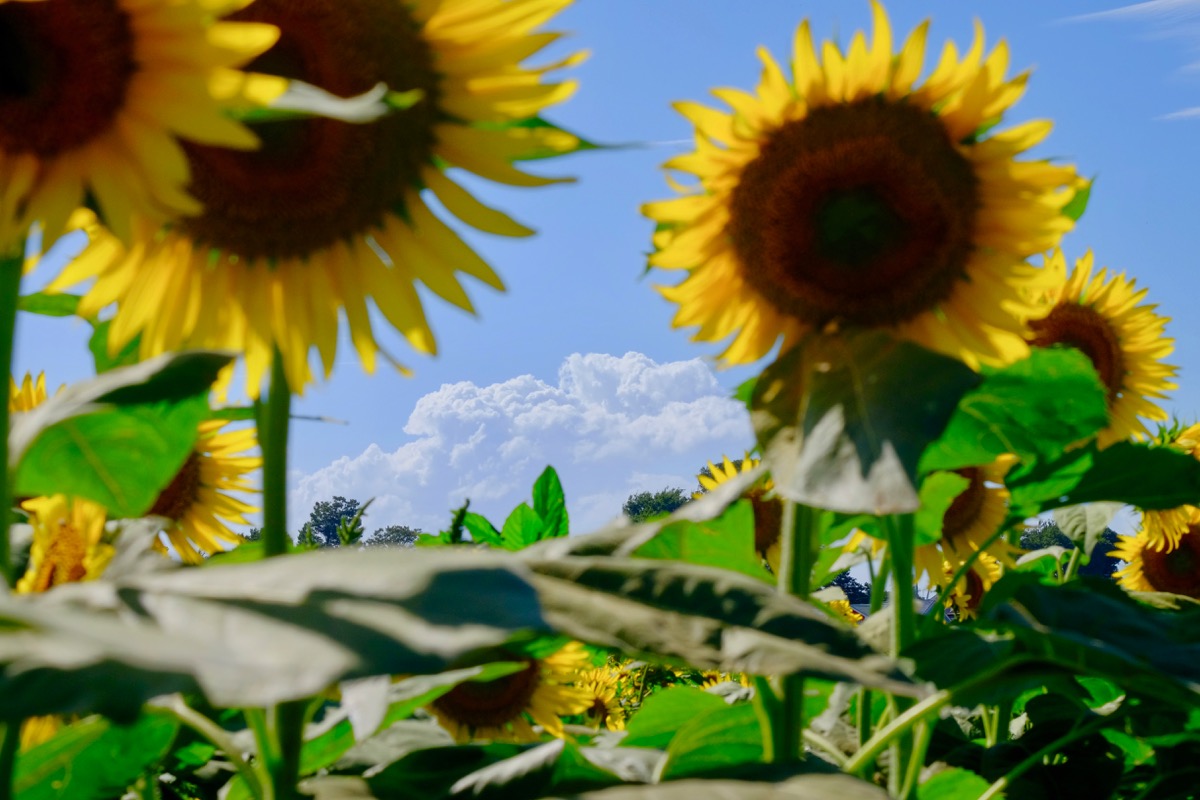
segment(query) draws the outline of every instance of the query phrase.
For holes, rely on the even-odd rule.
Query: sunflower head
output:
[[[864,615],[854,609],[848,600],[842,599],[829,601],[826,605],[841,619],[853,625],[857,625],[865,619]]]
[[[15,591],[19,593],[43,592],[60,584],[84,581],[99,577],[113,556],[115,550],[104,538],[105,508],[86,500],[55,495],[27,500],[20,505],[29,513],[34,532],[28,567],[24,575],[18,580]]]
[[[1106,391],[1110,425],[1096,436],[1101,448],[1128,438],[1145,439],[1152,437],[1143,420],[1167,420],[1167,413],[1158,404],[1174,387],[1176,368],[1162,361],[1174,350],[1174,341],[1164,335],[1167,318],[1155,312],[1156,306],[1145,302],[1146,289],[1140,289],[1122,273],[1110,273],[1106,268],[1095,272],[1091,250],[1078,260],[1068,275],[1063,253],[1057,248],[1046,257],[1046,270],[1057,277],[1053,285],[1042,294],[1042,304],[1037,318],[1030,322],[1030,345],[1040,347],[1059,345],[1077,348],[1091,360]]]
[[[1120,585],[1131,591],[1166,592],[1200,599],[1200,510],[1191,507],[1187,513],[1188,526],[1171,549],[1154,546],[1149,532],[1145,529],[1132,536],[1119,535],[1116,549],[1108,554],[1125,562],[1125,566],[1114,574]]]
[[[626,721],[626,713],[618,698],[619,672],[608,668],[581,669],[575,684],[588,693],[591,699],[591,706],[583,712],[588,724],[597,728],[602,726],[613,731],[624,730]]]
[[[589,665],[588,655],[580,644],[572,643],[541,660],[507,648],[493,648],[470,659],[471,664],[510,661],[525,663],[525,667],[517,672],[488,682],[465,681],[433,702],[430,709],[441,725],[462,743],[475,739],[524,742],[538,741],[539,736],[532,726],[537,723],[548,734],[558,737],[564,736],[562,717],[581,714],[593,705],[595,699],[589,691],[575,684],[578,673]]]
[[[961,565],[977,551],[983,551],[999,562],[1011,565],[1015,555],[1020,552],[1001,537],[990,541],[1006,520],[1010,495],[1004,484],[1005,475],[1017,461],[1012,456],[1003,456],[988,465],[959,469],[957,473],[968,480],[968,484],[953,500],[943,516],[942,525],[942,537],[938,542],[918,547],[914,556],[918,577],[926,574],[933,583],[942,585],[943,563]]]
[[[745,497],[750,500],[753,508],[755,533],[755,551],[766,560],[777,575],[780,567],[781,547],[782,502],[774,494],[774,482],[767,476],[758,481],[746,492]],[[697,477],[702,490],[692,495],[696,499],[739,474],[757,467],[762,462],[746,453],[742,459],[735,461],[724,455],[721,465],[708,462],[706,472],[701,472]]]
[[[952,588],[947,586],[961,565],[944,562],[942,577],[943,592],[945,607],[955,609],[956,619],[963,620],[975,618],[985,594],[1002,577],[1003,569],[999,560],[982,551],[976,560]]]
[[[39,373],[36,380],[27,372],[20,386],[10,376],[9,412],[28,412],[43,402],[48,398],[45,382],[45,373]]]
[[[659,224],[651,266],[687,270],[685,279],[662,293],[679,306],[675,326],[699,326],[695,338],[711,341],[734,337],[721,357],[730,364],[761,359],[783,336],[786,348],[806,333],[836,324],[882,329],[971,363],[1006,363],[1027,354],[1025,321],[1035,310],[1026,293],[1040,285],[1038,272],[1024,263],[1029,256],[1054,246],[1073,223],[1062,211],[1082,183],[1072,167],[1016,159],[1050,132],[1045,121],[985,134],[1022,94],[1027,76],[1007,77],[1008,49],[1002,42],[985,57],[981,30],[965,57],[948,43],[936,70],[920,85],[927,25],[920,26],[894,55],[890,24],[882,7],[874,1],[874,40],[857,33],[844,53],[832,42],[814,48],[807,21],[799,27],[788,72],[762,49],[763,76],[754,93],[724,88],[713,93],[731,109],[726,112],[687,102],[675,106],[696,126],[695,151],[668,161],[666,168],[695,176],[696,186],[680,198],[647,204],[643,212]]]

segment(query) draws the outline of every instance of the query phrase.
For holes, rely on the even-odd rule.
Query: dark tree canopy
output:
[[[418,538],[423,535],[423,531],[402,525],[390,525],[383,528],[377,528],[370,537],[363,539],[362,544],[368,547],[380,546],[387,547],[400,547],[409,548],[414,546]]]
[[[1107,554],[1114,549],[1118,540],[1118,534],[1110,529],[1106,529],[1092,551],[1090,561],[1077,570],[1078,574],[1109,578],[1118,567],[1120,560]],[[1026,529],[1021,536],[1019,544],[1024,549],[1035,550],[1053,546],[1059,546],[1069,550],[1075,548],[1074,543],[1058,527],[1054,522],[1050,521],[1035,528]]]
[[[841,587],[846,595],[848,601],[852,604],[869,604],[871,597],[871,587],[868,583],[859,581],[850,575],[849,571],[840,573],[829,585]]]
[[[245,541],[250,542],[259,541],[262,536],[262,530],[253,526],[248,532],[238,535]]]
[[[689,502],[692,497],[682,489],[675,487],[669,487],[656,492],[641,492],[629,496],[622,508],[623,512],[634,522],[641,522],[667,515]]]
[[[335,495],[331,501],[320,501],[315,504],[310,514],[308,522],[314,535],[321,547],[338,547],[340,543],[337,533],[339,523],[344,519],[349,520],[359,511],[360,505],[359,500],[351,499]]]

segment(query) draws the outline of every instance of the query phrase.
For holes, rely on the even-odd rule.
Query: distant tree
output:
[[[871,588],[870,584],[854,579],[847,570],[839,574],[829,585],[841,587],[846,595],[848,601],[852,604],[866,604],[871,602]]]
[[[262,530],[253,526],[249,531],[239,535],[245,542],[253,542],[261,540],[262,536]]]
[[[340,543],[337,531],[342,520],[351,520],[358,512],[361,505],[358,500],[346,498],[342,496],[335,496],[329,501],[320,501],[314,504],[308,521],[313,535],[321,547],[338,547]]]
[[[418,529],[414,529],[403,525],[390,525],[375,530],[371,537],[363,539],[362,544],[368,547],[397,547],[410,548],[414,546],[417,540],[424,532]]]
[[[1078,569],[1077,574],[1101,577],[1110,577],[1115,571],[1121,560],[1108,555],[1109,551],[1113,550],[1118,540],[1118,534],[1110,529],[1106,529],[1093,549],[1089,562]],[[1054,522],[1050,521],[1033,528],[1026,529],[1018,542],[1023,549],[1035,550],[1053,546],[1059,546],[1069,550],[1075,549],[1074,543],[1059,528]]]
[[[682,489],[675,487],[668,487],[656,492],[641,492],[629,496],[623,506],[623,512],[634,522],[641,522],[667,515],[691,501],[691,496]]]

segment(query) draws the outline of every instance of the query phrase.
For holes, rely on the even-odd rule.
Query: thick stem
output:
[[[264,552],[267,557],[282,555],[287,552],[289,539],[286,516],[286,491],[287,457],[291,394],[288,386],[281,353],[276,347],[273,360],[270,383],[264,418],[260,420],[260,434],[263,451],[263,492],[264,526],[263,532]]]
[[[14,776],[17,757],[20,745],[21,722],[13,721],[3,725],[3,733],[0,742],[0,800],[9,800],[15,797],[14,784]]]
[[[1072,549],[1066,568],[1061,572],[1060,584],[1065,584],[1073,578],[1077,571],[1081,558],[1082,551],[1078,545]]]
[[[281,703],[268,711],[268,732],[277,747],[267,767],[275,800],[292,800],[299,797],[297,789],[300,767],[304,725],[306,721],[308,702],[303,700]]]
[[[913,574],[914,542],[913,519],[912,515],[895,515],[882,517],[888,540],[888,551],[891,557],[891,566],[894,615],[892,637],[892,655],[898,657],[905,647],[915,640],[916,625],[913,598]]]
[[[790,501],[784,501],[780,534],[782,538],[781,569],[777,585],[780,592],[807,600],[811,592],[811,578],[816,555],[816,513],[812,508]],[[804,675],[798,674],[783,677],[781,684],[781,713],[775,717],[775,727],[772,733],[772,752],[777,762],[804,758]]]
[[[0,258],[0,375],[11,378],[17,309],[24,263],[23,254]],[[12,494],[12,476],[9,471],[9,453],[8,448],[10,421],[8,390],[6,385],[4,402],[0,404],[0,429],[4,434],[3,448],[0,452],[0,511],[3,515],[0,525],[0,575],[10,589],[14,584],[15,577],[12,573],[12,558],[10,546],[10,534]]]

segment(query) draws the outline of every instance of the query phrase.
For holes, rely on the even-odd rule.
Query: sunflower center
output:
[[[978,182],[971,164],[958,150],[934,115],[909,104],[871,100],[816,109],[802,119],[784,124],[769,137],[758,156],[747,165],[732,196],[729,235],[750,284],[783,312],[818,326],[837,320],[868,326],[899,324],[931,309],[949,297],[956,281],[965,278],[979,202]]]
[[[956,539],[969,531],[972,525],[978,520],[986,498],[987,489],[981,471],[974,466],[954,471],[969,481],[967,486],[951,503],[943,517],[943,540],[953,545]]]
[[[259,0],[229,18],[237,20],[266,22],[280,27],[280,41],[250,64],[247,69],[302,80],[344,98],[364,93],[380,82],[397,91],[421,89],[425,97],[412,107],[367,124],[353,124],[325,118],[275,121],[253,125],[263,147],[248,152],[185,144],[192,168],[191,193],[205,204],[205,213],[179,223],[183,232],[204,245],[251,259],[301,258],[369,231],[390,212],[401,212],[405,191],[419,185],[420,169],[431,160],[435,140],[432,128],[438,120],[439,78],[433,68],[433,55],[405,4],[390,0],[360,0],[354,3],[334,3],[327,0]]]
[[[540,667],[534,659],[512,659],[527,661],[528,666],[520,671],[488,682],[466,681],[434,701],[435,707],[458,723],[472,728],[491,727],[501,727],[519,717],[529,704],[539,684]],[[506,653],[500,658],[511,659],[511,655]]]
[[[136,68],[130,21],[116,0],[56,0],[52,2],[0,2],[0,150],[49,157],[80,146],[108,130],[124,104],[129,82]]]
[[[752,490],[746,495],[751,502],[754,516],[755,542],[755,551],[764,557],[772,545],[779,541],[782,518],[782,504],[779,499],[765,496],[765,490],[758,488]]]
[[[186,513],[196,502],[201,481],[201,465],[200,456],[193,451],[165,489],[160,493],[153,506],[146,514],[163,516],[175,521],[180,521]]]
[[[85,564],[86,544],[82,533],[66,520],[62,520],[55,526],[52,540],[45,554],[31,591],[36,592],[44,592],[57,585],[82,581],[87,575]]]
[[[1143,573],[1147,581],[1156,591],[1160,591],[1200,598],[1200,526],[1191,526],[1187,534],[1182,537],[1177,548],[1168,552],[1156,551],[1150,548],[1143,548],[1141,553]]]
[[[1089,306],[1076,303],[1064,303],[1056,306],[1044,319],[1030,321],[1029,326],[1034,334],[1029,344],[1044,348],[1058,343],[1078,349],[1090,359],[1107,391],[1109,402],[1114,401],[1122,390],[1125,373],[1125,363],[1120,341],[1113,327],[1100,312]]]

